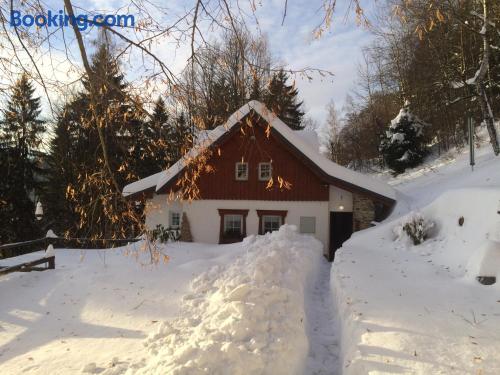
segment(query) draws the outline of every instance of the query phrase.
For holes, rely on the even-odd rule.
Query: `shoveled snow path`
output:
[[[306,374],[311,375],[323,375],[328,374],[333,375],[339,373],[338,354],[339,347],[336,332],[335,314],[333,308],[332,294],[330,290],[330,278],[331,264],[326,259],[322,259],[317,277],[312,286],[312,290],[306,303],[307,328],[310,347],[306,367]]]

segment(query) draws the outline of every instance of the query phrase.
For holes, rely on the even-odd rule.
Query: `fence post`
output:
[[[48,258],[48,269],[55,269],[55,256],[53,256]]]
[[[58,239],[58,238],[54,233],[52,230],[48,230],[45,239],[46,239],[46,243],[47,249],[52,246],[52,251],[54,255],[48,257],[48,269],[55,269],[55,254],[53,247],[56,243]]]

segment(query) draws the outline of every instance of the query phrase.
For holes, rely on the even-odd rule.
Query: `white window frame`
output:
[[[258,173],[259,181],[269,181],[272,177],[272,163],[268,162],[263,162],[258,164]],[[265,177],[262,176],[263,168],[265,166],[269,166],[269,176]]]
[[[179,211],[169,211],[169,227],[172,229],[179,229],[181,225],[181,219],[182,221],[181,214]],[[176,225],[173,224],[174,220],[174,215],[177,215],[178,217],[178,224]]]
[[[235,179],[238,181],[247,181],[248,179],[249,171],[247,162],[237,162],[235,165]],[[245,176],[239,176],[238,174],[240,165],[241,166],[245,166],[246,170]]]
[[[261,230],[263,234],[274,231],[279,230],[279,226],[280,228],[283,224],[283,220],[282,216],[278,215],[262,215],[262,226]],[[278,219],[278,226],[277,228],[273,228],[269,231],[266,231],[266,221],[272,219],[273,221],[276,219]]]
[[[223,233],[226,234],[229,228],[228,227],[229,218],[235,219],[234,218],[238,217],[240,221],[240,225],[239,230],[240,228],[240,233],[238,234],[242,235],[243,233],[243,222],[244,218],[243,215],[239,214],[225,214],[224,217],[224,224]]]

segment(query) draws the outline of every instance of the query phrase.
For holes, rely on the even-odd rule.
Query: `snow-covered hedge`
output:
[[[308,342],[305,326],[304,297],[310,275],[317,271],[322,251],[322,244],[312,237],[299,235],[293,226],[283,225],[279,231],[262,236],[246,238],[242,245],[246,247],[246,254],[226,268],[217,266],[195,279],[192,284],[193,293],[185,296],[180,319],[163,323],[156,333],[150,336],[146,342],[150,355],[143,364],[139,364],[129,371],[140,374],[270,374],[277,375],[302,374],[308,352]]]

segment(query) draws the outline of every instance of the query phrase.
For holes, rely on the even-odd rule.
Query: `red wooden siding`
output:
[[[329,186],[314,173],[293,153],[271,133],[269,139],[265,133],[265,125],[258,125],[257,117],[252,117],[252,127],[242,125],[246,134],[242,134],[239,128],[233,130],[230,136],[219,146],[220,156],[215,151],[209,163],[216,171],[211,174],[205,174],[200,177],[198,184],[201,194],[201,199],[267,200],[298,201],[329,201]],[[258,176],[258,164],[262,162],[268,162],[272,160],[274,185],[270,190],[266,189],[267,182],[259,181]],[[248,163],[248,181],[236,181],[235,176],[235,164],[241,160]],[[277,180],[278,175],[292,184],[291,190],[280,188]]]

